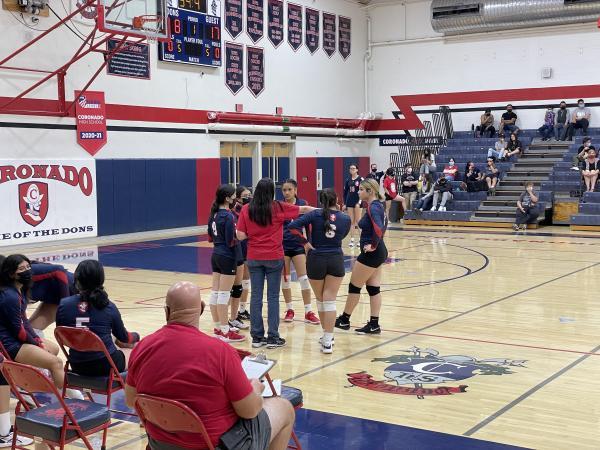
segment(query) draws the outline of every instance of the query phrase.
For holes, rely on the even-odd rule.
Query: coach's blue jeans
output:
[[[251,336],[260,338],[264,337],[265,333],[263,318],[262,314],[264,283],[266,277],[267,283],[268,328],[268,337],[279,338],[279,333],[280,309],[279,298],[282,272],[284,265],[284,260],[254,260],[248,259],[247,262],[250,274],[251,291],[250,298]]]

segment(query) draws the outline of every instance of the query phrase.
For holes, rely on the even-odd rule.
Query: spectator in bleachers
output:
[[[503,161],[507,160],[514,155],[520,155],[522,152],[522,145],[521,141],[517,139],[517,134],[513,132],[510,136],[507,146],[507,150],[504,157],[500,159]]]
[[[503,136],[506,130],[511,132],[518,133],[519,129],[516,124],[517,118],[518,118],[517,114],[513,112],[513,108],[512,104],[508,104],[506,108],[506,112],[502,114],[500,124],[499,134]]]
[[[579,170],[582,163],[587,159],[589,150],[596,150],[592,143],[592,139],[589,137],[584,137],[582,144],[579,148],[576,155],[573,157],[571,170]]]
[[[534,223],[537,219],[540,213],[537,206],[538,198],[534,191],[534,186],[533,182],[527,182],[525,185],[525,192],[521,194],[517,203],[516,219],[513,228],[515,231],[527,229],[527,224]]]
[[[487,157],[493,157],[499,159],[505,158],[507,150],[507,144],[503,135],[500,135],[496,143],[494,148],[489,148],[488,152]]]
[[[577,108],[576,108],[571,115],[571,120],[569,126],[567,130],[567,140],[572,140],[576,129],[582,129],[584,135],[586,134],[589,126],[589,122],[591,118],[591,111],[589,108],[585,107],[585,103],[583,99],[579,99]]]
[[[422,179],[424,174],[433,174],[436,172],[437,168],[435,161],[435,155],[433,155],[430,149],[425,149],[422,158],[421,165],[419,173]]]
[[[483,138],[486,132],[490,138],[494,136],[496,131],[494,127],[494,117],[491,112],[489,108],[484,111],[480,118],[480,125],[476,127],[477,137]]]
[[[447,179],[449,181],[455,181],[458,177],[458,168],[455,162],[454,158],[450,158],[448,163],[444,168],[443,173],[443,177]]]
[[[407,163],[404,168],[405,169],[403,174],[401,177],[401,195],[405,198],[406,202],[406,206],[407,210],[412,209],[412,205],[416,200],[418,188],[418,180],[417,176],[413,173],[413,169],[411,163]]]
[[[491,195],[495,195],[495,191],[499,178],[500,173],[498,169],[495,164],[495,159],[492,157],[488,157],[487,161],[487,165],[485,171],[485,180],[488,187],[488,191]]]
[[[487,184],[482,173],[476,166],[474,162],[470,161],[466,164],[465,171],[463,178],[463,182],[460,187],[468,192],[476,192],[483,191],[487,189]]]
[[[425,174],[421,182],[421,197],[416,204],[415,209],[420,211],[429,210],[431,207],[433,201],[434,189],[434,185],[433,178],[431,174]]]
[[[550,140],[553,135],[556,118],[554,111],[552,106],[548,106],[544,118],[544,124],[537,130],[542,136],[542,141],[546,141]]]
[[[126,381],[125,396],[127,405],[133,407],[138,393],[179,401],[193,410],[202,420],[213,446],[220,448],[235,449],[241,448],[282,450],[287,448],[294,422],[294,411],[290,402],[280,397],[262,399],[264,385],[257,379],[248,379],[241,365],[241,360],[236,350],[220,339],[215,339],[199,330],[200,317],[206,307],[201,300],[199,287],[189,282],[178,282],[171,287],[166,295],[165,310],[167,324],[154,333],[141,340],[132,352]],[[152,449],[169,449],[178,448],[201,449],[206,447],[201,434],[184,432],[168,433],[147,422],[149,445]]]
[[[556,116],[555,133],[555,139],[558,141],[564,141],[566,137],[566,132],[569,124],[570,116],[567,106],[565,101],[561,101],[559,109]]]
[[[594,192],[596,184],[600,170],[600,161],[596,157],[596,151],[592,149],[589,149],[587,158],[582,164],[582,174],[586,187],[586,192]]]
[[[452,192],[453,190],[451,181],[450,181],[444,177],[440,177],[437,181],[434,186],[433,203],[431,211],[436,211],[437,209],[438,201],[441,197],[441,202],[439,205],[439,212],[446,212],[446,203],[454,198]]]

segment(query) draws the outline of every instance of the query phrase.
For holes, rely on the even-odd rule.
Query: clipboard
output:
[[[276,361],[267,359],[264,355],[258,355],[255,357],[249,356],[245,357],[242,361],[242,368],[249,379],[255,378],[260,380],[267,374],[276,363]]]

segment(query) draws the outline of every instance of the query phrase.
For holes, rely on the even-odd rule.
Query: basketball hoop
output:
[[[133,17],[132,21],[132,25],[134,29],[138,30],[142,30],[151,33],[156,32],[162,19],[161,16],[155,15],[141,15]],[[159,40],[154,35],[147,35],[146,39],[148,43],[155,43]],[[148,26],[145,24],[155,24],[155,26]]]

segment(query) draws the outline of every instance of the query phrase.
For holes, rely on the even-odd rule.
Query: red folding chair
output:
[[[66,444],[81,439],[88,450],[94,450],[87,436],[103,431],[103,445],[101,449],[105,450],[106,436],[111,420],[110,412],[107,407],[96,403],[84,400],[64,399],[60,394],[54,384],[37,369],[27,365],[5,360],[2,365],[2,371],[18,401],[15,412],[14,432],[12,446],[13,450],[17,448],[27,450],[27,447],[16,446],[16,439],[18,434],[33,438],[37,437],[42,439],[44,443],[52,448],[57,447],[64,448]],[[48,393],[54,396],[59,401],[43,406],[33,397],[34,392],[39,393]],[[22,396],[21,389],[34,399],[35,405],[29,405]]]
[[[282,386],[281,391],[281,397],[287,399],[293,406],[294,410],[300,410],[303,406],[303,399],[302,390],[288,386]],[[291,437],[294,442],[294,445],[288,445],[288,449],[302,450],[301,444],[294,430],[292,429]],[[275,386],[268,372],[265,377],[274,396],[277,396]],[[243,359],[248,356],[252,356],[252,353],[241,349],[236,349],[240,358]]]
[[[11,361],[12,359],[7,351],[3,345],[1,341],[0,342],[0,354],[5,358],[3,359]]]
[[[64,367],[65,375],[65,380],[63,390],[63,397],[66,395],[66,388],[83,389],[91,401],[94,401],[92,393],[107,395],[106,406],[110,408],[112,394],[120,390],[124,389],[127,372],[119,373],[119,372],[102,340],[93,332],[85,328],[79,328],[59,326],[55,329],[54,333],[56,340],[67,360]],[[81,352],[102,352],[112,367],[108,376],[92,377],[79,375],[69,370],[70,364],[68,349],[72,349]],[[111,410],[113,412],[129,415],[136,415],[126,411]]]
[[[135,402],[135,407],[142,424],[146,427],[146,422],[150,423],[164,431],[171,433],[182,432],[201,434],[209,450],[215,450],[213,446],[206,430],[201,420],[196,413],[187,406],[175,400],[166,399],[143,394],[137,394]],[[149,444],[146,448],[150,448]]]

